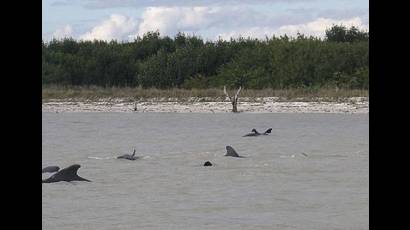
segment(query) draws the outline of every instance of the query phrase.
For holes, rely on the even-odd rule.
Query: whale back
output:
[[[251,130],[251,133],[249,133],[243,136],[243,137],[252,136],[257,136],[261,134],[254,128]]]
[[[254,128],[250,131],[257,135],[260,135],[260,133]]]
[[[203,166],[212,166],[212,163],[210,161],[206,161]]]
[[[226,146],[227,154],[226,152],[225,156],[240,157],[236,151],[230,146]]]
[[[77,175],[78,168],[82,167],[78,164],[73,164],[75,165],[72,165],[59,171],[53,175],[49,178],[45,180],[43,180],[43,183],[49,183],[63,181],[90,181]]]
[[[135,154],[135,152],[133,155],[127,154],[122,155],[117,157],[117,159],[121,159],[134,160],[138,159],[140,157],[136,157]]]
[[[136,157],[135,155],[136,151],[134,148],[133,154],[125,154],[117,157],[117,159],[121,159],[134,160],[138,159],[140,157]]]
[[[48,166],[42,169],[42,173],[47,173],[45,172],[50,173],[59,171],[60,168],[57,166]]]

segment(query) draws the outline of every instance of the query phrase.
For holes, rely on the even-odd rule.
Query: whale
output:
[[[59,171],[60,168],[57,166],[48,166],[42,169],[42,173],[51,173]]]
[[[225,156],[229,156],[233,157],[244,158],[241,156],[239,156],[237,152],[230,146],[226,146],[226,148],[227,154],[226,152]]]
[[[135,148],[132,155],[130,154],[125,154],[117,157],[117,159],[121,159],[134,160],[138,159],[140,157],[135,156],[136,151]]]
[[[63,181],[69,182],[74,181],[84,181],[91,182],[91,181],[81,177],[77,175],[78,168],[79,169],[81,166],[79,164],[75,164],[61,170],[54,174],[50,177],[46,179],[42,180],[42,183],[51,183]]]
[[[243,137],[252,136],[257,136],[261,135],[256,129],[252,129],[251,133],[249,133],[243,136]]]
[[[270,132],[271,134],[272,128],[267,129],[264,133],[259,133],[254,127],[251,131],[251,133],[249,133],[243,136],[244,137],[257,136],[264,135],[268,135]]]

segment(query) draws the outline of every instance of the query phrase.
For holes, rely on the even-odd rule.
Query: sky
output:
[[[158,30],[162,36],[174,37],[178,32],[198,36],[206,40],[226,39],[242,37],[262,38],[283,35],[294,36],[299,33],[309,36],[321,37],[325,36],[325,30],[334,25],[355,26],[362,30],[369,30],[369,2],[364,0],[223,0],[94,0],[42,0],[42,36],[45,41],[70,37],[80,40],[103,40],[132,41],[138,37],[142,37],[146,32]]]

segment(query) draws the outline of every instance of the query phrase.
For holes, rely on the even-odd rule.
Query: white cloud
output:
[[[327,18],[318,18],[310,22],[305,23],[301,24],[287,25],[283,25],[279,27],[272,27],[266,26],[262,27],[256,26],[251,27],[241,28],[227,32],[222,33],[216,36],[215,39],[219,37],[226,40],[230,39],[231,37],[235,38],[242,37],[246,38],[249,37],[264,39],[267,35],[267,37],[286,35],[291,37],[295,37],[299,33],[303,34],[306,36],[311,36],[323,38],[325,35],[325,30],[330,28],[334,25],[343,25],[347,27],[354,26],[361,30],[368,30],[369,26],[363,23],[361,18],[355,17],[350,19],[338,20]]]
[[[328,17],[318,17],[320,18],[309,17],[310,21],[306,22],[306,18],[300,17],[293,17],[289,14],[273,15],[263,13],[259,13],[252,9],[241,6],[226,8],[215,6],[198,6],[194,7],[146,7],[139,20],[133,18],[117,14],[111,15],[110,18],[102,22],[87,32],[79,36],[80,39],[87,40],[110,40],[114,39],[122,41],[133,40],[136,36],[141,36],[149,31],[154,31],[158,30],[162,36],[175,36],[176,33],[181,32],[188,34],[193,34],[208,39],[214,40],[220,38],[228,40],[232,37],[236,38],[240,36],[245,37],[261,38],[284,35],[295,36],[298,32],[307,36],[325,37],[325,30],[336,24],[336,25],[355,26],[362,30],[368,30],[368,22],[363,18],[357,16],[346,19],[336,19]],[[56,35],[71,35],[72,31],[71,27],[68,26],[55,32]]]
[[[286,34],[289,36],[295,36],[298,32],[307,36],[324,37],[326,29],[330,28],[334,24],[339,25],[341,24],[349,27],[353,25],[361,29],[368,30],[368,24],[364,24],[361,17],[354,17],[346,19],[336,19],[320,17],[306,22],[303,17],[293,17],[287,14],[279,15],[269,15],[255,12],[254,10],[244,7],[237,7],[225,8],[215,6],[211,7],[148,7],[143,13],[142,18],[137,35],[141,35],[149,31],[159,30],[162,35],[174,36],[179,31],[191,34],[193,33],[209,39],[217,39],[220,37],[227,40],[233,37],[252,37],[261,38],[270,37],[274,35],[278,36]]]
[[[137,35],[140,36],[149,31],[154,31],[159,30],[162,35],[174,36],[177,32],[199,35],[206,38],[213,39],[217,33],[218,35],[227,31],[240,30],[244,28],[256,27],[277,27],[282,23],[290,20],[286,17],[274,15],[267,15],[246,7],[240,6],[234,6],[227,8],[216,6],[209,6],[207,7],[147,7],[143,13],[141,21]],[[291,20],[299,22],[301,19],[293,19]]]
[[[55,6],[76,5],[80,5],[88,9],[96,9],[119,8],[124,8],[135,7],[135,8],[168,6],[166,7],[175,6],[179,7],[186,6],[201,6],[220,5],[229,6],[241,4],[249,5],[262,4],[273,4],[284,3],[289,4],[301,2],[314,2],[318,0],[223,0],[225,1],[217,0],[196,0],[192,1],[182,0],[172,0],[174,1],[166,0],[57,0],[50,5]]]
[[[141,35],[149,31],[154,31],[159,30],[161,34],[166,35],[171,35],[176,33],[179,31],[188,32],[194,32],[206,29],[214,19],[212,18],[222,10],[218,7],[149,7],[142,13],[142,21],[139,26],[138,35],[142,36]]]
[[[313,21],[307,23],[294,25],[286,25],[282,26],[277,30],[277,34],[285,34],[295,36],[298,32],[302,34],[315,36],[320,37],[324,37],[326,29],[330,28],[334,25],[343,25],[347,27],[355,26],[361,30],[368,30],[368,25],[362,23],[362,19],[359,17],[349,18],[351,19],[338,20],[327,18],[319,18]]]
[[[70,25],[66,25],[63,27],[58,29],[53,33],[52,37],[56,39],[60,39],[68,37],[71,37],[73,34],[73,30],[71,26]]]
[[[75,37],[80,39],[131,40],[136,36],[140,36],[149,31],[159,30],[162,35],[174,36],[178,32],[198,35],[206,39],[215,39],[219,36],[226,38],[230,36],[248,36],[262,38],[273,34],[277,35],[286,33],[294,36],[298,31],[307,35],[323,36],[327,25],[352,20],[358,25],[368,28],[368,2],[362,0],[358,1],[348,0],[339,1],[309,0],[198,0],[193,1],[179,0],[172,1],[166,0],[53,0],[50,5],[55,7],[56,11],[65,8],[73,10],[83,8],[90,14],[80,20],[67,19],[66,23],[71,25],[54,32],[56,37],[73,36],[73,27],[75,31]],[[112,15],[108,18],[104,18],[98,25],[93,23],[105,12],[109,12],[112,7],[118,14]],[[52,36],[55,27],[48,31],[44,25],[42,34],[48,38]],[[84,21],[84,19],[93,21]]]
[[[108,20],[103,21],[100,25],[96,26],[89,31],[84,34],[80,36],[80,39],[87,40],[95,40],[93,39],[102,40],[113,40],[113,39],[122,41],[123,40],[129,40],[131,34],[135,33],[138,27],[138,21],[133,19],[133,18],[117,14],[112,14]]]
[[[216,39],[221,38],[225,40],[229,40],[231,38],[237,38],[241,37],[245,38],[249,37],[256,38],[261,38],[261,39],[265,38],[265,36],[271,37],[276,32],[275,28],[271,27],[265,27],[253,26],[255,27],[240,28],[227,32],[225,32],[215,35],[214,39]]]

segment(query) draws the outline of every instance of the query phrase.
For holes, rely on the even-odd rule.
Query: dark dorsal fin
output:
[[[73,178],[78,177],[77,172],[80,167],[82,167],[78,164],[74,164],[59,171],[58,174],[59,174],[66,177]]]
[[[236,151],[230,146],[226,146],[227,154],[226,152],[225,156],[240,157]]]
[[[133,158],[135,156],[136,150],[134,149],[132,156]]]
[[[212,166],[212,163],[210,161],[206,161],[203,166]]]
[[[88,180],[78,176],[77,173],[78,170],[81,166],[78,164],[74,164],[59,171],[53,175],[49,178],[45,180],[43,180],[43,183],[50,183],[62,181],[90,181]]]
[[[252,132],[254,132],[255,134],[259,134],[259,133],[254,127],[252,130]]]

